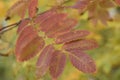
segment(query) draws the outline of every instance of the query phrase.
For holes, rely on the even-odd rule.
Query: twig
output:
[[[8,57],[9,55],[9,53],[3,54],[4,53],[0,53],[0,56]]]
[[[10,30],[18,25],[21,21],[14,23],[4,27],[0,29],[0,34],[1,34],[9,30]]]

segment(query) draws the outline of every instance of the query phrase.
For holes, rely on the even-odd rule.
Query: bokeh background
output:
[[[114,21],[109,21],[107,26],[100,23],[99,22],[97,26],[95,26],[87,20],[87,13],[86,13],[81,17],[80,18],[79,23],[77,27],[77,29],[85,29],[91,31],[91,35],[89,37],[96,39],[99,45],[99,48],[86,52],[95,60],[97,67],[97,72],[94,74],[86,74],[81,72],[76,69],[70,64],[69,59],[65,69],[65,70],[62,75],[61,75],[59,80],[120,80],[120,9],[119,7],[115,7],[117,8],[110,9],[110,13],[111,11],[113,18],[114,16]],[[15,28],[2,34],[0,34],[0,53],[8,53],[11,55],[7,57],[4,57],[0,56],[0,80],[36,80],[35,73],[35,66],[36,58],[33,59],[29,61],[22,63],[18,63],[15,58],[14,53],[15,44],[16,38],[17,37],[16,30],[18,28]],[[9,21],[4,21],[6,13],[10,6],[14,4],[17,0],[0,0],[0,28],[4,26],[15,22],[19,20],[18,16],[14,18]],[[40,7],[39,12],[42,12],[48,9],[52,5],[54,4],[54,0],[38,0],[40,1],[39,3]],[[78,14],[76,14],[76,11],[72,10],[70,13],[70,15],[75,17],[78,18],[79,18]],[[39,80],[51,80],[51,79],[48,73],[44,76],[44,77]],[[71,2],[70,4],[72,4]]]

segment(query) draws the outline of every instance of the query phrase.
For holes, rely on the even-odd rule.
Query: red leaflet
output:
[[[95,48],[98,47],[97,43],[93,40],[83,40],[85,39],[81,40],[75,41],[65,44],[64,43],[63,49],[67,50],[67,51],[76,49],[77,51],[77,49],[80,50],[90,50]]]
[[[37,76],[40,77],[44,75],[48,69],[51,61],[52,55],[54,51],[54,49],[52,45],[48,45],[48,46],[44,48],[40,55],[36,65],[37,67]]]
[[[37,54],[44,45],[44,42],[42,38],[38,36],[36,31],[35,30],[32,26],[27,26],[29,27],[25,27],[24,29],[20,34],[17,40],[16,44],[16,48],[15,52],[16,54],[17,60],[22,61],[27,60],[31,58]]]
[[[21,48],[21,49],[18,48],[18,49],[16,49],[17,52],[16,52],[16,57],[18,61],[25,61],[25,60],[28,60],[35,56],[36,54],[39,53],[39,52],[44,46],[45,43],[44,42],[43,39],[41,37],[36,37],[29,44],[26,44],[27,45]],[[17,53],[18,52],[18,53]]]
[[[21,49],[23,47],[35,38],[36,37],[38,36],[37,33],[35,30],[32,26],[28,26],[24,28],[24,30],[19,35],[18,39],[17,39],[16,48],[18,48]],[[20,47],[21,47],[21,48]]]
[[[23,19],[28,8],[29,17],[31,17],[31,18],[35,16],[36,14],[37,7],[38,3],[38,0],[20,0],[14,4],[8,11],[7,17],[11,17],[16,14],[18,15]]]
[[[59,43],[57,44],[61,43],[65,43],[70,42],[76,40],[85,38],[90,32],[88,31],[82,30],[78,30],[80,31],[72,31],[61,35],[56,38],[56,43]]]
[[[60,22],[59,20],[59,23],[52,27],[46,34],[48,37],[53,38],[54,38],[60,35],[70,31],[71,30],[76,26],[77,22],[75,19],[66,18],[66,19]]]
[[[53,56],[51,60],[50,69],[49,67],[50,73],[51,77],[52,75],[53,80],[56,80],[61,74],[62,73],[65,66],[66,60],[66,55],[60,51],[55,51],[53,54]]]
[[[120,4],[120,0],[115,0],[115,1],[119,6]]]
[[[64,13],[61,13],[53,15],[42,23],[41,24],[40,26],[42,26],[41,29],[42,31],[46,32],[51,31],[49,30],[57,26],[55,25],[57,24],[65,19],[67,15]]]
[[[48,10],[50,11],[47,11],[44,13],[40,15],[39,15],[36,17],[34,22],[38,24],[40,24],[47,20],[48,19],[56,14],[56,12],[52,10]]]
[[[78,2],[76,2],[76,4],[71,7],[77,9],[78,9],[81,14],[85,9],[86,9],[90,2],[90,0],[78,0]]]
[[[23,20],[22,20],[18,26],[17,34],[18,32],[18,34],[27,26],[30,21],[29,19],[25,19]]]
[[[7,13],[7,17],[11,17],[16,14],[20,16],[22,18],[24,18],[26,10],[27,10],[27,4],[28,6],[27,1],[29,0],[20,0],[17,2],[9,9]]]
[[[71,50],[69,54],[69,56],[70,60],[73,65],[74,66],[79,70],[85,73],[94,73],[96,70],[95,62],[94,61],[91,57],[80,50]]]
[[[29,13],[29,17],[32,18],[36,15],[37,6],[38,4],[38,0],[30,0],[29,2],[28,9]]]
[[[114,1],[108,0],[101,0],[100,2],[100,6],[104,8],[110,8],[115,6],[113,2]]]

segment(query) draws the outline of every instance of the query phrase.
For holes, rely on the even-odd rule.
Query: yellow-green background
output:
[[[106,26],[99,23],[95,28],[90,22],[88,22],[86,13],[83,17],[78,17],[78,15],[76,11],[75,10],[71,10],[70,15],[77,18],[77,19],[80,18],[79,23],[79,24],[77,27],[77,29],[84,29],[88,30],[92,32],[90,36],[89,37],[96,39],[99,45],[99,48],[89,51],[86,52],[95,60],[97,67],[97,72],[94,74],[86,74],[81,72],[76,69],[70,64],[69,59],[65,69],[65,70],[61,76],[60,76],[59,80],[120,80],[120,14],[119,9],[117,15],[116,13],[115,21],[113,22],[108,22],[108,26],[107,24]],[[0,52],[5,53],[10,52],[10,56],[6,57],[1,57],[0,55],[0,80],[36,80],[35,75],[35,64],[36,58],[33,59],[27,62],[22,63],[18,63],[15,58],[14,53],[15,41],[17,36],[16,35],[16,28],[13,29],[1,35],[0,42]],[[2,25],[6,25],[17,21],[20,19],[15,18],[10,21],[6,22],[4,20],[6,13],[6,12],[10,6],[14,4],[17,0],[0,0],[0,27],[1,29]],[[39,12],[45,11],[47,9],[52,5],[54,4],[54,0],[38,0],[40,1],[39,3],[40,7]],[[42,78],[39,80],[51,80],[51,79],[48,73]]]

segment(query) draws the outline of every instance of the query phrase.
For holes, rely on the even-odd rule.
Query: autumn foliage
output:
[[[10,19],[14,15],[18,15],[22,18],[21,19],[20,23],[19,23],[17,32],[18,36],[16,43],[15,54],[17,61],[23,62],[29,60],[34,57],[38,55],[38,59],[36,63],[36,74],[39,78],[43,76],[49,69],[49,72],[53,80],[56,80],[62,73],[64,69],[66,62],[66,58],[69,58],[71,64],[79,70],[85,73],[92,73],[96,72],[96,68],[94,60],[87,54],[86,53],[87,50],[90,50],[98,47],[98,45],[95,40],[90,39],[86,38],[90,33],[89,31],[85,30],[77,30],[74,28],[78,25],[78,20],[74,18],[69,17],[69,13],[64,12],[64,9],[74,9],[78,10],[80,14],[85,13],[83,12],[88,11],[88,18],[95,26],[99,21],[101,22],[105,25],[107,25],[107,21],[111,19],[107,9],[112,7],[116,5],[116,2],[119,6],[120,4],[120,0],[115,0],[115,2],[111,0],[75,0],[75,4],[70,6],[65,6],[63,5],[66,0],[56,0],[56,2],[59,2],[59,5],[54,6],[50,9],[42,13],[37,13],[38,7],[38,0],[20,0],[14,4],[8,11],[6,18],[6,20]],[[52,39],[52,42],[48,44],[45,42],[49,39]],[[26,19],[25,15],[28,10],[28,16]],[[60,48],[55,47],[60,45]],[[43,35],[40,34],[43,33]]]

